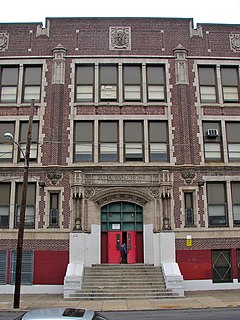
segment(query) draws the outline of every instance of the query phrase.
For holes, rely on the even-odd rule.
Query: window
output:
[[[227,226],[227,214],[226,193],[226,187],[224,183],[218,182],[209,183],[211,182],[207,183],[207,187],[208,209],[208,214],[209,226]]]
[[[143,123],[140,121],[126,121],[124,125],[124,129],[125,157],[125,161],[143,161]]]
[[[100,68],[100,101],[116,101],[117,99],[117,66],[109,65],[101,65]]]
[[[35,183],[28,183],[27,190],[26,208],[25,215],[25,227],[32,228],[34,228],[35,224],[35,211],[36,191],[36,187]],[[17,183],[16,186],[16,194],[15,211],[15,215],[14,228],[18,227],[19,223],[20,213],[22,194],[22,183]]]
[[[22,254],[22,263],[21,280],[21,284],[26,284],[26,285],[34,283],[33,282],[33,257],[33,252],[31,251],[23,251]],[[16,255],[16,251],[12,251],[11,254],[11,276],[10,283],[13,284],[15,283]]]
[[[238,73],[238,69],[235,67],[222,67],[221,70],[222,86],[223,94],[223,98],[224,102],[239,102],[239,86]]]
[[[49,221],[49,226],[54,227],[59,226],[59,194],[58,192],[56,193],[50,193],[50,204]]]
[[[12,67],[2,67],[1,70],[1,103],[15,103],[17,100],[18,79],[18,67],[14,66],[10,66]]]
[[[38,143],[38,131],[39,123],[37,122],[33,122],[32,125],[31,143],[30,152],[30,160],[35,160],[37,159]],[[21,122],[20,124],[20,128],[19,143],[25,155],[26,149],[26,144],[28,129],[28,122]],[[21,153],[19,149],[19,158],[22,162],[24,159],[22,152]]]
[[[7,251],[5,250],[0,250],[0,284],[2,285],[7,283]]]
[[[165,101],[165,84],[164,71],[164,67],[162,66],[152,65],[151,67],[151,65],[147,67],[147,87],[148,101]]]
[[[233,224],[239,226],[240,224],[240,182],[232,182],[231,186],[232,190],[232,204],[233,220]]]
[[[100,131],[99,136],[100,140],[99,153],[99,160],[102,161],[118,161],[118,122],[116,121],[106,122],[108,121],[103,121],[101,122],[100,123]]]
[[[212,273],[213,283],[221,283],[232,282],[233,280],[232,274],[231,259],[231,251],[229,250],[213,250],[212,253]]]
[[[74,160],[75,162],[82,161],[80,162],[87,161],[93,161],[93,137],[94,139],[93,132],[93,122],[91,121],[80,121],[75,123],[74,148],[75,146],[74,155]]]
[[[82,66],[77,66],[76,77],[76,96],[75,98],[77,102],[92,102],[94,99],[94,65],[80,65]]]
[[[14,136],[14,122],[0,122],[0,162],[12,162],[13,160],[13,150],[14,146],[12,142],[7,140],[4,136],[4,134],[9,132],[10,133]]]
[[[215,67],[199,67],[199,73],[200,93],[200,98],[201,102],[212,103],[217,102],[217,93],[216,80],[216,76]]]
[[[234,122],[229,122],[227,123],[226,124],[227,139],[228,149],[228,158],[230,162],[234,162],[232,161],[239,162],[240,160],[240,134],[239,136],[240,130],[240,123]]]
[[[138,65],[125,65],[123,69],[124,92],[124,101],[141,101],[141,67]]]
[[[185,217],[185,225],[188,226],[193,226],[194,224],[194,215],[193,198],[193,192],[186,192],[188,191],[184,192],[184,199]]]
[[[216,122],[204,122],[203,125],[204,143],[205,161],[210,162],[221,162],[222,160],[222,149],[220,123]]]
[[[26,66],[24,70],[24,75],[23,94],[23,102],[30,102],[34,98],[35,102],[39,102],[40,100],[41,87],[42,69],[40,66]]]
[[[160,161],[165,162],[163,161],[168,161],[167,139],[167,124],[166,122],[154,121],[149,121],[149,153],[150,161]]]
[[[0,228],[7,228],[9,227],[9,223],[10,205],[10,193],[11,187],[10,183],[0,183]]]

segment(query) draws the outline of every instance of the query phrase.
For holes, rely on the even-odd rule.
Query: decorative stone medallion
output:
[[[131,28],[129,27],[110,27],[110,50],[131,50]]]
[[[9,34],[7,33],[0,33],[0,51],[6,51],[4,50],[8,49],[9,38]]]
[[[231,50],[233,50],[235,52],[239,52],[240,50],[240,34],[231,34],[229,35]]]

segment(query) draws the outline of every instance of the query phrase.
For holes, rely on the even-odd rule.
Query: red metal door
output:
[[[115,232],[108,232],[108,263],[111,264],[119,264],[121,260],[121,250],[122,236],[122,232],[117,232],[113,231]]]
[[[127,263],[131,264],[136,263],[136,232],[134,231],[128,231],[127,234]]]

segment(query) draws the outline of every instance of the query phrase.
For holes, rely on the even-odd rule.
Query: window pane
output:
[[[79,101],[93,101],[93,86],[87,86],[81,85],[83,86],[77,86],[77,91],[76,100]]]
[[[162,66],[148,66],[147,69],[147,80],[148,84],[164,84],[164,67]]]
[[[149,124],[149,141],[152,142],[167,142],[167,123],[165,122],[154,121],[150,121]]]
[[[211,161],[221,161],[221,151],[220,144],[218,143],[205,143],[204,147],[205,151],[205,159]]]
[[[12,87],[8,86],[10,87],[2,87],[1,90],[1,101],[2,103],[7,102],[5,103],[12,102],[16,102],[17,91],[17,87]]]
[[[75,146],[75,161],[92,161],[93,159],[93,148],[92,144],[84,143],[86,144],[77,143]]]
[[[100,84],[116,84],[117,82],[117,66],[113,66],[109,65],[110,66],[100,66]]]
[[[164,91],[164,86],[159,86],[161,85],[157,86],[149,85],[148,88],[148,99],[151,100],[159,100],[163,101],[165,100]]]
[[[84,142],[92,142],[93,140],[93,122],[87,121],[85,122],[76,122],[75,125],[75,141]]]
[[[27,188],[27,199],[26,201],[27,205],[35,205],[35,190],[36,186],[35,183],[28,183]],[[20,206],[21,202],[22,194],[22,183],[17,183],[16,188],[16,204]]]
[[[223,86],[229,86],[233,85],[237,86],[238,84],[237,68],[231,68],[227,67],[229,68],[221,68],[221,70],[222,82]]]
[[[116,100],[117,98],[117,86],[113,85],[102,85],[100,91],[100,97],[101,99],[112,100]]]
[[[229,161],[240,161],[240,144],[228,144],[228,151]]]
[[[150,146],[150,161],[166,161],[168,160],[167,151],[167,145],[164,143],[151,143]]]
[[[141,80],[141,70],[140,66],[124,66],[124,84],[140,84]]]
[[[29,102],[33,99],[37,102],[41,101],[40,100],[40,87],[38,86],[29,86],[31,87],[25,86],[24,97],[24,102]]]
[[[240,204],[233,204],[233,215],[234,223],[240,224]]]
[[[140,86],[129,86],[129,85],[124,87],[124,99],[127,100],[141,100],[141,90]]]
[[[40,87],[41,81],[41,74],[42,70],[41,67],[26,67],[25,70],[24,84],[27,85],[39,85]]]
[[[118,148],[117,144],[113,143],[101,143],[100,146],[100,161],[118,161]]]
[[[33,229],[35,222],[35,206],[31,205],[26,205],[25,216],[25,224],[23,224],[27,227],[32,227]],[[20,218],[20,214],[21,206],[19,205],[16,206],[15,217],[15,228],[18,227]]]
[[[204,85],[208,86],[209,85],[214,85],[215,87],[215,68],[213,67],[201,67],[200,66],[199,71],[200,85]]]
[[[142,161],[143,159],[143,147],[141,143],[126,143],[125,146],[125,160],[128,161]]]
[[[29,158],[30,156],[30,160],[38,158],[37,157],[37,147],[38,147],[36,143],[31,143],[30,149],[30,153]],[[22,148],[24,154],[26,154],[26,144],[21,144],[21,148]],[[24,157],[21,151],[19,154],[20,155],[20,159],[23,160],[24,160]]]
[[[125,124],[125,141],[128,142],[142,142],[143,140],[143,131],[142,122],[130,122],[126,121]]]
[[[12,143],[10,144],[0,144],[0,162],[7,162],[12,161],[13,157],[13,145]]]
[[[230,101],[230,102],[233,101],[237,101],[239,100],[238,87],[223,87],[223,98],[225,102]]]
[[[7,143],[8,140],[4,137],[4,134],[8,132],[12,134],[14,137],[14,122],[0,122],[0,142],[3,143]]]
[[[118,140],[118,124],[115,120],[115,122],[100,122],[100,141],[103,142],[117,142]]]
[[[87,65],[85,66],[77,66],[77,74],[76,81],[78,85],[81,84],[89,84],[93,85],[94,79],[94,70],[93,65]]]
[[[200,89],[201,101],[204,102],[216,102],[216,88],[214,87],[201,86]]]
[[[10,86],[12,85],[17,86],[18,80],[18,68],[16,67],[3,67],[2,70],[2,80],[1,84],[4,85]]]

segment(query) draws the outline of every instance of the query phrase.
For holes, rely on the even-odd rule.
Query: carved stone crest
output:
[[[231,34],[229,35],[231,50],[233,50],[235,52],[239,52],[240,50],[240,34]]]
[[[9,34],[7,33],[0,33],[0,51],[6,51],[4,50],[8,49],[9,38]]]
[[[195,173],[192,171],[186,171],[188,172],[183,172],[181,173],[181,177],[185,180],[187,184],[190,184],[195,177]]]
[[[110,27],[110,50],[131,50],[131,28],[129,27]]]
[[[47,173],[47,177],[51,182],[51,184],[56,185],[58,181],[62,176],[62,173],[54,171],[55,172],[51,172]]]

